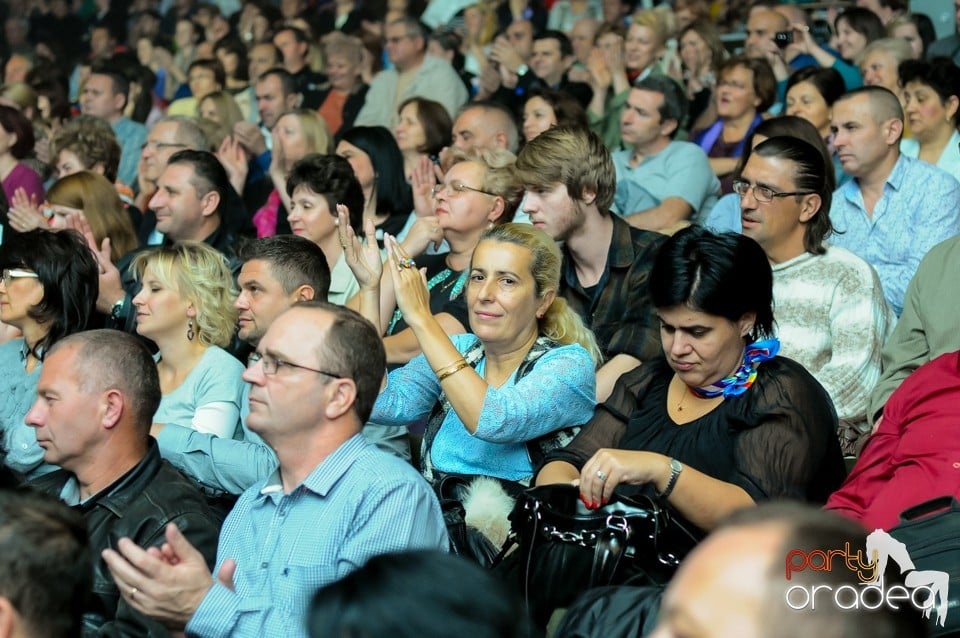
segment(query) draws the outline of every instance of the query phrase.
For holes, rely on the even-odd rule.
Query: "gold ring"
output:
[[[398,265],[400,269],[414,268],[417,266],[414,260],[410,258],[405,258],[400,260]]]

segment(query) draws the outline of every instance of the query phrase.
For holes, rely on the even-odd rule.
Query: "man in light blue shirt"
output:
[[[833,198],[830,215],[834,227],[833,244],[850,250],[875,267],[883,286],[885,296],[899,317],[903,307],[906,288],[927,251],[935,245],[960,232],[960,183],[949,174],[925,162],[902,156],[898,150],[903,128],[903,112],[898,98],[885,88],[870,86],[849,92],[836,101],[833,108],[834,145],[844,170],[854,178],[838,190]]]
[[[628,149],[614,152],[612,156],[616,172],[617,184],[613,210],[625,218],[631,226],[647,230],[666,231],[689,219],[702,220],[717,201],[720,185],[703,150],[695,144],[673,140],[679,126],[686,118],[687,98],[677,83],[665,76],[651,75],[635,84],[629,93],[621,121],[621,138]]]
[[[373,326],[354,311],[322,302],[302,302],[279,316],[266,331],[243,377],[252,384],[247,425],[277,452],[278,470],[246,491],[224,523],[219,545],[215,580],[198,555],[173,526],[167,528],[167,544],[159,551],[147,552],[125,538],[103,555],[127,603],[188,636],[306,636],[306,612],[311,596],[321,586],[343,577],[376,555],[411,549],[447,549],[449,543],[439,503],[427,483],[407,462],[377,449],[360,435],[361,426],[368,418],[382,381],[385,359],[382,341]]]
[[[330,271],[322,251],[316,244],[296,235],[279,235],[251,242],[243,247],[240,256],[244,263],[238,276],[239,294],[234,304],[239,313],[237,335],[244,353],[256,347],[275,318],[299,301],[326,300],[330,282]],[[250,412],[248,383],[241,404],[242,431],[237,438],[224,438],[175,424],[154,424],[153,431],[163,456],[182,472],[210,490],[238,496],[252,485],[273,473],[278,462],[272,450],[245,423]],[[364,434],[382,448],[409,459],[409,449],[406,427],[364,427]]]
[[[84,85],[80,98],[80,105],[82,113],[102,118],[109,122],[116,135],[121,147],[121,156],[118,172],[118,180],[127,185],[133,187],[137,185],[137,170],[142,145],[146,142],[147,130],[143,124],[134,121],[124,115],[129,89],[129,81],[119,70],[106,66],[95,68]]]

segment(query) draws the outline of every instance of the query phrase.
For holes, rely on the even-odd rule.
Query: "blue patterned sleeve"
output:
[[[386,386],[376,400],[370,420],[379,424],[393,426],[406,425],[414,421],[428,417],[438,398],[440,391],[440,384],[425,357],[422,353],[402,367],[389,373]]]
[[[588,421],[593,415],[596,393],[596,379],[593,361],[588,352],[579,345],[561,346],[544,354],[529,373],[518,383],[511,381],[498,388],[488,388],[475,436],[481,440],[497,443],[519,443],[534,439],[567,426],[580,425]]]

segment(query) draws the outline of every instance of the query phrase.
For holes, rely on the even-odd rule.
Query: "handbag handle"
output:
[[[589,587],[602,586],[611,584],[627,547],[627,542],[629,535],[629,523],[623,516],[608,516],[606,529],[597,538],[591,570],[589,583]]]
[[[901,512],[899,519],[900,523],[906,523],[942,510],[947,510],[956,511],[960,510],[960,502],[952,495],[944,495],[924,502],[909,508]]]

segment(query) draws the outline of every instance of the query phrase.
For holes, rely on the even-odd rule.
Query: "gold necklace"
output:
[[[687,385],[683,382],[681,382],[681,397],[678,403],[677,407],[677,411],[683,411],[683,403],[688,393],[688,389]]]

